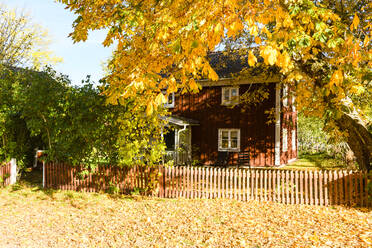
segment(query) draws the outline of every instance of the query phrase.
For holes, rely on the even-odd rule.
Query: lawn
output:
[[[37,184],[23,182],[21,185],[0,189],[0,247],[367,247],[371,245],[372,212],[368,209],[360,209],[340,207],[321,207],[264,203],[254,201],[244,202],[229,200],[201,200],[144,198],[139,196],[121,196],[104,194],[51,191],[42,191]]]
[[[356,169],[355,165],[351,166],[346,164],[341,159],[335,158],[324,153],[318,153],[314,154],[306,154],[300,155],[298,159],[295,161],[289,164],[282,168],[289,169],[304,169],[308,170],[335,169],[340,169],[344,168],[349,169]]]

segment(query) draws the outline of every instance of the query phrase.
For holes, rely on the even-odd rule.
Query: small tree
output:
[[[0,4],[0,65],[15,66],[30,66],[38,68],[44,65],[59,62],[61,59],[54,56],[48,49],[48,36],[46,31],[41,26],[33,24],[31,18],[26,14],[12,9],[8,9],[5,5]]]

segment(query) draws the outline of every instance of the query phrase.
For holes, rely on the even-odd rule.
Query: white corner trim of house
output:
[[[280,83],[276,83],[275,103],[275,166],[280,166],[280,133],[281,129],[280,116],[280,105],[281,101],[280,92],[281,87]]]

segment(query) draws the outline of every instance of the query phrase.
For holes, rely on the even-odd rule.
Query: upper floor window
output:
[[[239,88],[237,87],[222,87],[222,99],[221,101],[222,105],[231,105],[238,104],[239,102]]]
[[[288,86],[286,86],[288,85],[284,86],[283,91],[283,106],[286,107],[288,106]]]
[[[282,150],[283,152],[287,152],[288,150],[288,131],[285,127],[283,130],[282,140],[283,138],[282,146]]]
[[[218,151],[239,151],[240,149],[240,129],[219,129],[218,132]]]
[[[167,101],[164,105],[165,108],[174,108],[175,106],[175,93],[173,92],[174,93],[170,93],[168,96]]]

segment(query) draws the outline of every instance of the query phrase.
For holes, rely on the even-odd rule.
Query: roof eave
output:
[[[276,76],[267,77],[263,76],[257,76],[244,79],[225,78],[221,78],[217,81],[207,80],[200,80],[196,81],[203,87],[212,86],[218,86],[239,85],[251,84],[262,83],[276,83],[281,81],[281,77],[280,75],[276,75]]]

